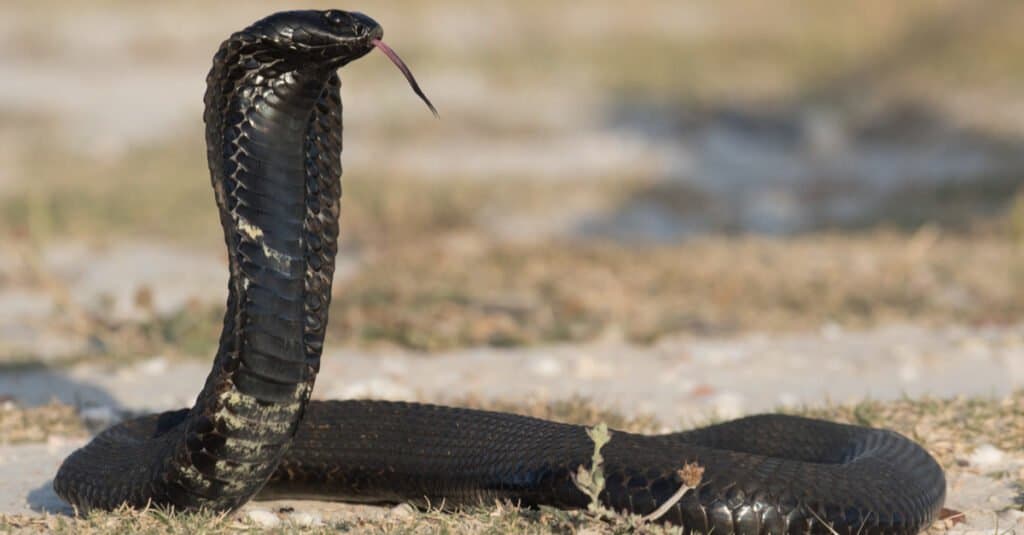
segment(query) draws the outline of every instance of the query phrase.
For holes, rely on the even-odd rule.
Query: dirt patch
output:
[[[0,401],[0,445],[5,445],[38,442],[45,442],[50,436],[73,437],[81,437],[87,434],[86,428],[74,407],[56,402],[34,407],[22,407],[10,401]]]

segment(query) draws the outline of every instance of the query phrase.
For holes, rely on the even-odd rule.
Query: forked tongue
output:
[[[436,109],[421,89],[415,79],[411,71],[397,53],[382,41],[378,39],[374,39],[370,42],[390,59],[402,73],[415,93],[420,97],[432,112],[436,119],[440,117]]]

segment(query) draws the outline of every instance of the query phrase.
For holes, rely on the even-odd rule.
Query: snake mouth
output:
[[[420,88],[414,76],[409,68],[396,52],[382,41],[379,37],[370,40],[372,45],[378,49],[391,60],[394,65],[399,69],[406,79],[415,94],[421,98],[436,118],[439,118],[439,114],[429,99]]]

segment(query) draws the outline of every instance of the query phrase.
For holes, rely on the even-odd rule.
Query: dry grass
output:
[[[367,346],[391,345],[429,352],[482,345],[513,346],[587,341],[611,335],[640,345],[678,334],[715,335],[751,331],[794,332],[833,323],[855,330],[893,323],[992,325],[1014,324],[1024,313],[1024,246],[1008,233],[946,234],[930,227],[914,234],[880,231],[851,234],[814,234],[786,239],[743,237],[702,239],[672,246],[638,246],[585,242],[496,243],[475,232],[452,232],[422,245],[411,239],[364,251],[365,261],[354,277],[337,281],[329,328],[329,344]],[[121,360],[157,354],[208,358],[215,349],[223,313],[222,304],[192,304],[168,316],[155,315],[141,322],[114,322],[104,315],[85,315],[76,325],[93,340],[91,354],[70,356],[63,361],[102,358]],[[8,368],[17,360],[30,365],[37,357],[6,358]]]
[[[93,514],[85,518],[46,517],[36,518],[0,515],[0,530],[18,533],[94,534],[195,533],[214,534],[259,533],[295,533],[326,534],[342,532],[357,534],[399,534],[474,533],[481,534],[528,533],[580,533],[607,534],[644,533],[654,534],[677,533],[673,528],[650,524],[638,530],[626,522],[608,523],[592,519],[583,513],[545,509],[537,511],[525,510],[503,503],[494,507],[457,513],[446,513],[431,511],[373,520],[357,518],[327,522],[314,526],[306,526],[290,521],[287,513],[277,514],[283,520],[279,526],[269,529],[260,527],[247,518],[223,517],[210,514],[169,514],[158,511],[127,511]]]
[[[256,525],[246,516],[222,516],[205,513],[180,514],[157,511],[119,511],[111,513],[95,513],[78,518],[50,515],[38,517],[0,515],[0,532],[34,533],[197,533],[220,534],[257,532],[264,533],[333,533],[339,531],[355,533],[583,533],[604,534],[636,532],[636,523],[624,518],[600,519],[584,512],[567,512],[548,509],[524,510],[505,503],[457,513],[442,513],[437,511],[392,513],[379,518],[368,518],[354,513],[327,520],[318,525],[304,525],[287,511],[275,512],[281,522],[277,527],[269,529]],[[1024,390],[1004,399],[961,398],[950,400],[904,400],[893,402],[867,402],[850,406],[835,406],[797,411],[802,414],[834,420],[890,428],[912,437],[933,453],[949,473],[972,469],[964,459],[977,445],[990,444],[1009,452],[1017,452],[1024,441]],[[650,419],[627,421],[580,399],[559,404],[522,406],[511,404],[484,404],[489,408],[513,408],[516,412],[589,424],[597,419],[609,418],[635,430],[650,431],[654,425]],[[643,525],[639,533],[673,533],[671,529],[655,525]],[[1024,488],[1024,473],[992,475],[1010,479]],[[938,526],[931,531],[940,532],[945,528]],[[482,404],[470,401],[469,405],[478,406]]]
[[[784,239],[732,236],[710,237],[668,246],[632,245],[568,238],[508,244],[481,230],[481,222],[500,214],[550,214],[566,196],[579,196],[579,184],[548,184],[529,180],[441,183],[394,176],[348,183],[344,208],[344,249],[358,252],[364,263],[356,278],[338,282],[331,326],[332,343],[391,344],[428,351],[483,344],[505,346],[585,340],[616,332],[633,342],[648,343],[668,334],[816,328],[827,321],[859,328],[894,321],[984,324],[1013,322],[1024,314],[1024,247],[1020,206],[987,226],[953,232],[928,225],[914,232],[873,229],[847,234],[815,233]],[[118,240],[130,235],[221,247],[211,193],[202,177],[200,144],[183,139],[109,164],[82,159],[38,158],[39,176],[69,176],[58,185],[42,182],[25,194],[0,198],[0,234],[41,247],[55,239]],[[215,345],[220,316],[219,307],[186,310],[139,324],[112,325],[98,317],[94,332],[106,355],[125,356],[166,352],[207,357]],[[646,184],[624,180],[588,183],[586,192],[597,205],[616,205],[646,191]]]
[[[59,240],[112,241],[131,237],[167,241],[220,249],[223,241],[206,165],[202,131],[195,125],[186,132],[111,160],[96,159],[41,142],[28,145],[23,180],[13,192],[0,195],[0,236],[42,244]],[[371,176],[343,177],[344,191],[341,240],[347,248],[376,248],[398,243],[419,242],[448,232],[475,228],[484,216],[511,213],[519,215],[557,210],[568,196],[613,200],[631,191],[634,186],[629,179],[615,181],[591,180],[582,192],[579,184],[551,183],[529,177],[511,177],[507,180],[458,180],[432,181],[404,175],[375,174]]]
[[[945,235],[932,228],[911,235],[881,231],[850,235],[819,234],[782,240],[762,238],[705,239],[666,247],[632,247],[613,244],[552,243],[525,245],[493,244],[471,235],[438,243],[391,248],[371,259],[356,278],[339,283],[331,324],[333,339],[368,342],[379,340],[425,350],[484,344],[509,345],[588,340],[611,331],[623,333],[628,340],[645,344],[669,333],[715,333],[750,329],[781,330],[816,328],[829,321],[856,328],[895,321],[989,324],[1012,323],[1024,313],[1024,251],[1012,240],[990,233],[968,236]]]
[[[27,408],[21,407],[11,401],[0,401],[0,445],[25,443],[45,441],[51,436],[84,436],[87,432],[84,424],[73,407],[56,402],[36,407]]]
[[[1004,451],[1019,454],[1024,443],[1024,390],[1003,399],[990,399],[961,397],[950,400],[929,399],[907,399],[891,402],[867,401],[854,405],[801,410],[800,414],[860,425],[891,428],[921,443],[948,469],[965,466],[964,459],[979,445],[990,444]],[[1024,472],[1007,475],[1024,484]]]

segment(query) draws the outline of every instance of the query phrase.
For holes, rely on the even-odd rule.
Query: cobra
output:
[[[309,401],[320,361],[330,302],[339,226],[342,125],[339,68],[379,47],[393,59],[426,102],[408,69],[382,41],[382,28],[366,15],[332,10],[275,13],[230,36],[218,49],[207,79],[204,116],[209,169],[229,258],[228,296],[222,334],[209,376],[191,408],[128,420],[103,432],[63,461],[53,485],[62,498],[83,510],[154,504],[181,510],[234,510],[256,496],[287,496],[375,503],[406,502],[456,507],[506,499],[528,506],[586,507],[588,499],[572,482],[577,467],[588,465],[594,447],[584,428],[508,414],[410,403],[363,401]],[[667,501],[680,485],[677,469],[689,462],[705,468],[701,483],[670,507],[664,519],[694,531],[721,533],[916,533],[936,517],[946,495],[943,470],[922,447],[894,432],[782,415],[760,415],[679,433],[647,436],[615,431],[604,450],[606,487],[600,498],[610,508],[646,515]]]

